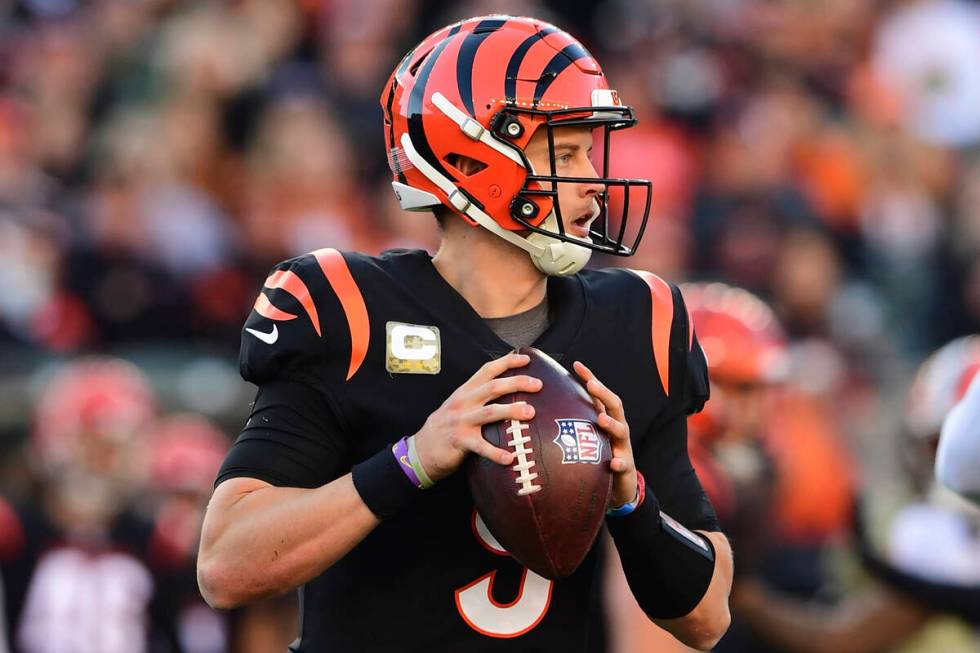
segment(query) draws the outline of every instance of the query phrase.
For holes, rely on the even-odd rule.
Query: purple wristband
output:
[[[398,463],[401,470],[408,478],[412,484],[418,488],[422,489],[422,484],[413,468],[409,459],[409,453],[407,439],[407,435],[395,443],[392,447],[392,453]]]

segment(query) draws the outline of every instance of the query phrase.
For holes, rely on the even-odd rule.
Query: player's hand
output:
[[[524,375],[496,378],[508,370],[525,366],[531,361],[528,355],[511,353],[501,358],[488,362],[448,397],[442,405],[428,417],[421,430],[415,434],[415,447],[423,468],[433,481],[446,477],[460,467],[467,454],[474,453],[502,465],[513,463],[514,454],[508,450],[495,447],[482,437],[482,425],[499,421],[513,419],[526,421],[534,417],[534,407],[525,402],[505,403],[492,403],[496,398],[515,392],[537,392],[543,385],[539,379]]]
[[[620,398],[599,380],[587,366],[576,360],[573,365],[575,371],[586,384],[586,389],[592,397],[599,411],[598,426],[609,435],[612,452],[610,467],[613,473],[613,485],[610,501],[610,507],[619,507],[635,499],[637,488],[637,473],[631,445],[629,427],[625,417],[623,404]]]

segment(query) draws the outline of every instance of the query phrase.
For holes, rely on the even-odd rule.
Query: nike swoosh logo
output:
[[[277,325],[274,324],[272,330],[268,333],[267,333],[246,327],[245,331],[247,331],[263,342],[270,345],[274,344],[278,338],[278,332]]]

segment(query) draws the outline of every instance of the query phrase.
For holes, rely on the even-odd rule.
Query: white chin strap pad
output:
[[[533,231],[526,239],[530,243],[536,246],[535,251],[529,251],[531,259],[537,269],[550,276],[564,276],[577,273],[587,264],[593,251],[586,247],[563,241]],[[553,210],[540,226],[551,231],[558,231],[557,218]]]

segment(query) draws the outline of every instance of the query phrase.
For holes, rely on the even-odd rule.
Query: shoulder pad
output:
[[[651,303],[650,326],[652,352],[664,393],[669,397],[684,397],[687,412],[698,412],[708,397],[707,365],[694,333],[694,326],[679,289],[653,273],[640,270],[629,270],[647,285]]]
[[[358,369],[366,356],[369,342],[369,320],[364,298],[352,274],[346,255],[335,249],[325,248],[281,263],[275,266],[265,281],[242,331],[240,368],[243,378],[254,383],[260,383],[273,378],[290,378],[309,381],[318,379],[349,380]]]
[[[674,321],[675,307],[671,285],[658,276],[649,272],[636,270],[630,270],[644,281],[649,288],[651,300],[651,336],[652,348],[659,375],[665,394],[670,395],[670,366],[671,358],[670,354],[671,334]]]

